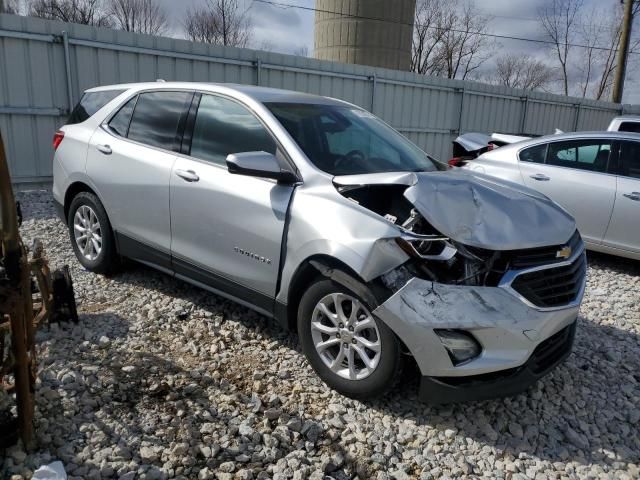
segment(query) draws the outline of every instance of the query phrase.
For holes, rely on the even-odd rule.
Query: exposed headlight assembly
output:
[[[405,234],[395,239],[402,250],[411,257],[418,258],[425,260],[447,261],[454,257],[458,250],[450,244],[447,237],[435,235],[411,235]]]

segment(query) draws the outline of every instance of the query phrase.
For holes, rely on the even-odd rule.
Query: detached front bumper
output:
[[[569,304],[552,308],[541,308],[533,305],[510,287],[510,282],[497,287],[470,286],[441,284],[417,278],[413,278],[373,312],[397,334],[414,357],[422,375],[420,397],[430,403],[442,403],[469,400],[477,400],[514,394],[522,391],[551,370],[569,355],[572,347],[579,307],[584,290],[585,277],[581,277],[578,293]],[[434,329],[451,329],[462,330],[472,335],[482,347],[481,354],[464,364],[454,365],[446,349]]]

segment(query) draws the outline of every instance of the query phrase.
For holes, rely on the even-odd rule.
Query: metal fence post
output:
[[[260,86],[262,82],[261,76],[262,68],[262,60],[258,58],[254,63],[256,70],[256,86]]]
[[[526,125],[528,110],[528,96],[524,96],[520,98],[523,102],[523,110],[521,121],[520,130],[519,134],[525,134],[526,132]]]
[[[369,77],[369,79],[372,83],[371,94],[371,107],[370,109],[371,113],[375,114],[375,101],[377,85],[377,77],[375,73],[373,75]]]
[[[577,131],[578,129],[579,122],[581,110],[581,104],[580,103],[576,104],[573,105],[576,109],[574,120],[573,131]]]
[[[69,48],[69,40],[67,31],[63,31],[62,34],[64,53],[64,58],[66,74],[66,80],[68,100],[69,114],[73,111],[75,104],[73,97],[72,83],[71,70],[70,55]]]
[[[465,91],[464,87],[462,88],[456,88],[456,92],[461,93],[459,108],[458,117],[457,130],[457,134],[459,135],[463,132],[461,132],[463,116],[464,103],[465,99]]]

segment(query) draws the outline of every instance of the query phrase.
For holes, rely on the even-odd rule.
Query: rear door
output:
[[[600,245],[604,237],[612,213],[616,190],[616,177],[607,173],[612,143],[609,139],[582,139],[552,142],[525,148],[519,152],[519,166],[525,184],[543,193],[566,209],[575,219],[580,233],[587,242]]]
[[[170,180],[171,188],[172,262],[176,273],[248,302],[267,312],[271,312],[276,291],[286,215],[293,187],[278,184],[275,180],[230,174],[226,167],[227,154],[251,151],[264,151],[276,154],[278,147],[272,135],[249,109],[231,98],[210,94],[202,94],[196,109],[197,97],[184,135],[191,138],[190,144],[176,160]]]
[[[635,252],[640,252],[640,142],[630,141],[623,141],[618,143],[619,157],[617,172],[617,191],[613,213],[605,238],[605,244],[612,247]]]
[[[185,91],[155,91],[141,93],[128,101],[102,127],[97,129],[90,141],[87,165],[87,173],[93,181],[104,204],[117,235],[120,249],[125,255],[165,267],[170,267],[170,241],[169,180],[181,139],[181,131],[193,94]]]

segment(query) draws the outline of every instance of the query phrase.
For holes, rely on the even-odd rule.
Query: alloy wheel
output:
[[[81,205],[77,210],[74,216],[74,236],[76,244],[83,257],[93,262],[100,254],[102,250],[102,232],[99,220],[93,209],[87,205]]]
[[[318,354],[326,366],[337,375],[343,378],[351,380],[361,380],[371,375],[379,364],[381,351],[381,339],[376,323],[368,309],[357,299],[352,296],[341,293],[332,293],[322,298],[313,310],[311,322],[311,332],[313,343]]]

